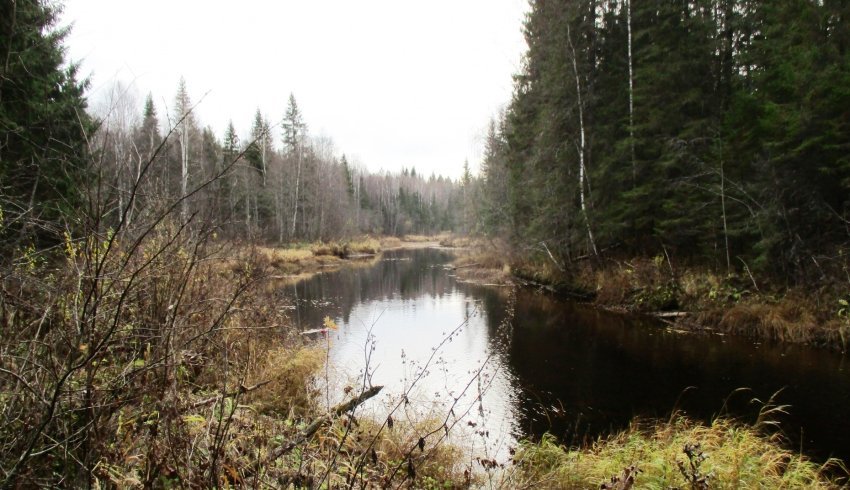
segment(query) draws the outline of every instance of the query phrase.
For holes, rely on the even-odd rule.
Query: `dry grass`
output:
[[[270,383],[248,394],[244,400],[261,413],[281,415],[290,418],[302,417],[315,408],[314,404],[316,393],[314,385],[314,377],[324,365],[326,354],[324,350],[316,347],[304,347],[296,348],[280,346],[268,350],[253,376],[250,385],[266,381]]]
[[[639,469],[634,488],[690,488],[678,466],[678,462],[689,463],[682,449],[688,444],[700,444],[708,458],[699,465],[701,474],[711,474],[710,488],[839,488],[842,483],[833,476],[842,469],[839,462],[832,461],[825,465],[819,465],[794,452],[784,449],[778,436],[766,435],[761,428],[743,425],[727,419],[718,419],[708,426],[679,417],[670,422],[647,425],[635,423],[628,429],[616,435],[600,440],[586,449],[570,450],[558,445],[552,437],[546,436],[539,444],[523,443],[515,458],[516,465],[506,478],[507,488],[551,488],[574,489],[595,488],[634,464]]]
[[[439,239],[440,246],[451,248],[467,248],[482,245],[482,241],[473,237],[467,236],[445,235]]]
[[[315,256],[326,256],[331,255],[341,258],[345,258],[356,255],[373,255],[381,252],[382,246],[380,240],[367,236],[358,239],[343,241],[319,242],[312,245],[310,249]]]
[[[450,236],[448,233],[442,233],[435,235],[405,235],[400,239],[405,242],[440,242],[446,239]]]
[[[352,423],[350,418],[338,420],[300,454],[285,458],[280,463],[281,467],[296,468],[304,465],[305,460],[315,475],[329,474],[326,482],[327,488],[346,488],[352,475],[356,475],[354,488],[405,488],[428,489],[467,488],[475,481],[469,467],[463,464],[464,455],[461,449],[445,442],[442,429],[430,436],[426,435],[442,426],[442,420],[398,420],[391,429],[385,425],[368,418],[358,418]],[[333,454],[339,454],[338,463],[329,473],[327,465]],[[420,450],[419,441],[421,436],[424,442]],[[318,483],[314,478],[313,485]]]
[[[680,285],[672,273],[667,262],[660,257],[653,259],[635,259],[628,261],[606,263],[605,267],[591,267],[590,262],[583,262],[579,267],[573,280],[580,289],[595,292],[595,302],[605,306],[623,307],[639,311],[654,311],[678,308],[684,301]]]
[[[316,272],[322,269],[337,267],[342,264],[342,258],[329,254],[317,254],[311,247],[295,246],[296,247],[284,248],[258,247],[257,252],[260,259],[279,273],[293,276]]]
[[[372,237],[367,236],[359,239],[350,241],[347,243],[348,247],[352,254],[377,254],[381,252],[382,248],[381,241]]]
[[[367,236],[356,239],[345,241],[318,242],[311,244],[295,244],[285,247],[257,247],[256,251],[260,258],[265,259],[270,266],[286,274],[299,274],[307,272],[314,272],[319,269],[338,266],[342,264],[342,260],[354,256],[379,254],[384,249],[380,240]],[[251,251],[245,251],[240,259],[244,261],[244,258],[250,255]]]
[[[393,236],[385,236],[380,238],[380,242],[381,246],[384,250],[399,248],[404,244],[401,239],[397,237]]]
[[[305,248],[260,248],[260,252],[266,256],[270,261],[272,266],[278,267],[283,263],[293,263],[312,258],[315,254],[311,249]]]
[[[699,321],[715,325],[719,330],[729,333],[763,338],[785,342],[801,343],[836,346],[846,350],[850,336],[850,325],[846,318],[835,317],[829,318],[829,312],[825,312],[816,305],[796,294],[790,294],[776,301],[768,301],[758,298],[735,304],[726,309],[710,309],[699,316]]]
[[[474,247],[469,247],[457,252],[457,258],[451,263],[459,280],[481,284],[505,285],[513,283],[513,276],[509,258],[510,256],[505,245],[494,243],[479,243]]]
[[[641,312],[684,311],[692,314],[678,319],[683,328],[708,328],[732,334],[787,342],[819,345],[844,350],[850,346],[850,307],[840,294],[847,289],[810,291],[799,289],[787,290],[772,288],[764,284],[758,289],[748,274],[723,275],[703,268],[692,268],[672,265],[665,256],[618,261],[610,260],[600,264],[588,260],[576,262],[565,272],[543,253],[533,258],[512,259],[509,246],[478,242],[461,254],[453,264],[460,279],[481,283],[506,284],[516,277],[547,285],[558,291],[579,294],[602,306],[624,310]]]

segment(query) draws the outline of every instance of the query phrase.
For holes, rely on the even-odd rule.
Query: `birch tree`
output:
[[[131,189],[138,176],[138,168],[133,163],[133,130],[138,124],[138,111],[136,105],[136,96],[132,89],[120,81],[116,81],[111,84],[107,98],[98,109],[102,125],[99,135],[103,140],[100,145],[104,152],[103,158],[108,159],[112,172],[112,190],[116,198],[116,219],[120,219],[122,210],[127,209],[126,219],[128,226],[132,220],[135,207],[133,201]]]
[[[567,23],[567,37],[569,48],[571,52],[571,61],[576,89],[576,98],[578,113],[579,129],[580,133],[578,146],[579,166],[579,190],[581,211],[583,215],[587,232],[589,244],[594,255],[598,255],[598,251],[596,245],[587,209],[587,202],[585,188],[589,187],[588,182],[588,178],[585,164],[586,142],[586,137],[584,119],[584,106],[582,98],[582,91],[579,72],[577,67],[576,54],[572,39],[569,23]]]

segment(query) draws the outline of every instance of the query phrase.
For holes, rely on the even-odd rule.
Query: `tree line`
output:
[[[564,261],[614,250],[619,254],[639,255],[667,253],[688,261],[728,270],[746,267],[794,280],[819,272],[824,263],[840,256],[847,242],[850,180],[850,57],[850,7],[845,1],[653,0],[632,3],[628,0],[532,0],[523,29],[528,47],[509,107],[490,124],[480,179],[477,186],[476,225],[479,231],[509,237],[516,246],[546,249]]]
[[[146,180],[148,188],[135,197],[171,200],[186,195],[203,181],[216,180],[201,192],[181,202],[180,216],[185,222],[194,213],[203,213],[205,218],[217,222],[226,235],[275,242],[335,239],[361,233],[400,235],[411,233],[430,234],[457,226],[454,208],[460,192],[458,184],[446,177],[419,175],[414,168],[400,172],[373,173],[349,162],[344,154],[339,154],[330,138],[310,135],[301,110],[294,96],[290,95],[285,115],[276,125],[258,108],[248,137],[241,140],[231,121],[220,139],[209,126],[202,129],[195,115],[185,82],[182,78],[176,90],[173,113],[161,119],[149,94],[138,118],[131,104],[127,104],[126,90],[119,82],[114,89],[115,95],[105,112],[97,146],[102,151],[100,166],[107,180],[115,183],[113,202],[116,211],[124,208],[144,162],[154,160],[157,174]]]
[[[454,204],[462,188],[446,178],[422,176],[412,169],[397,173],[368,173],[336,153],[329,139],[310,137],[294,96],[279,126],[271,124],[259,110],[251,136],[240,141],[232,123],[221,138],[198,121],[184,81],[179,84],[172,111],[160,116],[149,95],[141,111],[118,83],[107,106],[90,108],[77,66],[65,63],[62,42],[68,30],[56,28],[60,4],[46,0],[0,0],[0,453],[0,489],[39,487],[285,486],[291,482],[339,487],[368,464],[383,464],[374,484],[404,481],[402,465],[428,479],[427,465],[440,442],[428,439],[429,453],[419,455],[426,439],[411,430],[412,441],[396,438],[404,424],[397,424],[392,440],[398,454],[384,454],[381,429],[377,433],[353,432],[338,440],[312,436],[354,409],[381,390],[379,386],[343,394],[349,401],[326,409],[313,401],[313,378],[323,358],[319,352],[305,347],[279,296],[279,271],[265,250],[243,245],[246,239],[269,242],[340,238],[356,232],[423,233],[455,226]],[[309,460],[323,466],[316,472],[290,472]],[[288,374],[292,365],[302,366],[297,377]]]
[[[147,222],[171,204],[181,222],[214,223],[218,234],[272,243],[337,239],[363,233],[394,235],[430,234],[459,227],[458,203],[463,193],[460,183],[438,175],[425,176],[412,168],[397,172],[370,172],[341,155],[329,137],[311,135],[295,97],[290,95],[285,115],[274,122],[258,108],[249,133],[244,139],[231,122],[221,135],[199,121],[185,81],[181,77],[168,114],[159,114],[150,93],[139,108],[132,88],[116,80],[103,102],[91,108],[87,99],[88,79],[80,80],[78,64],[65,64],[62,43],[69,30],[57,27],[61,5],[34,0],[0,3],[0,54],[4,60],[0,82],[0,192],[1,239],[6,249],[36,244],[38,249],[61,241],[64,230],[92,229],[82,221],[97,221],[96,229]]]

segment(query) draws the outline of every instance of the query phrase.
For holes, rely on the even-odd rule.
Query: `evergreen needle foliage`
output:
[[[531,1],[524,29],[528,48],[508,110],[491,124],[486,141],[478,207],[478,228],[488,234],[510,238],[517,250],[566,263],[609,250],[626,257],[667,254],[675,260],[696,263],[729,272],[749,270],[788,283],[817,279],[833,271],[843,278],[850,184],[848,108],[850,104],[850,12],[846,2],[719,0],[633,2],[629,0]]]

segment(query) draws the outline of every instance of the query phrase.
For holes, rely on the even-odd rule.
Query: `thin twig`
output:
[[[321,426],[329,422],[334,418],[353,410],[358,406],[367,400],[377,395],[383,388],[383,386],[373,386],[363,392],[358,396],[344,403],[339,404],[327,413],[315,419],[303,430],[294,438],[288,442],[279,446],[272,451],[265,461],[265,465],[270,464],[312,437],[318,430]]]
[[[267,380],[248,387],[240,385],[238,389],[229,393],[221,394],[193,403],[189,408],[194,409],[201,407],[225,398],[230,398],[256,390],[270,383],[273,380]]]

